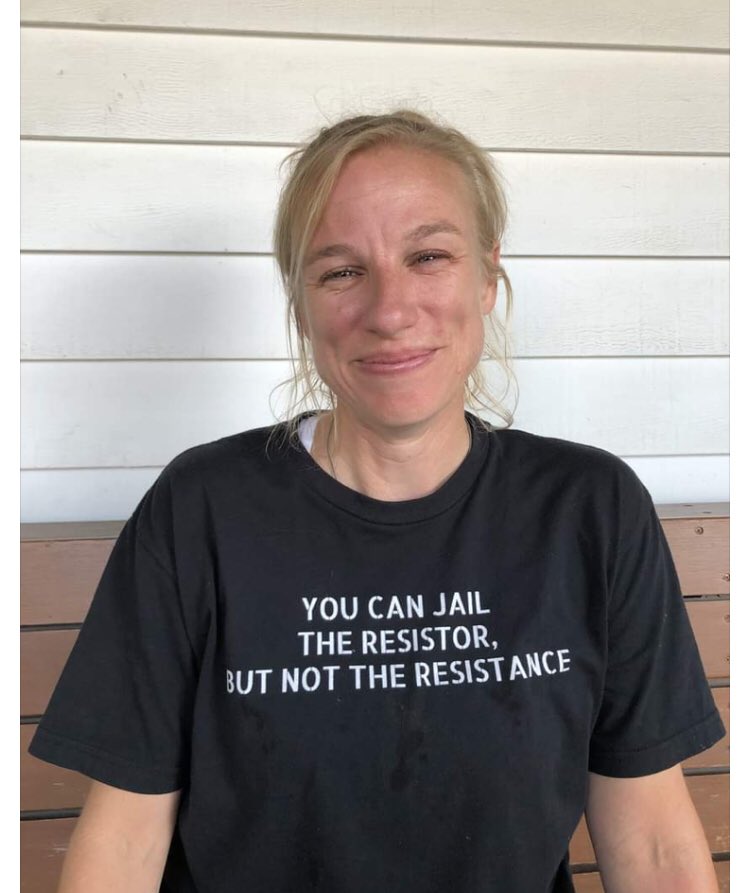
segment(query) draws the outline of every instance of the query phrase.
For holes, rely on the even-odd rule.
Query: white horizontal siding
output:
[[[31,255],[22,256],[21,277],[24,299],[22,310],[22,358],[30,359],[286,358],[285,300],[271,257],[213,256]]]
[[[27,141],[21,147],[24,180],[21,243],[24,249],[130,251],[269,252],[272,218],[279,187],[278,166],[288,150],[277,147],[244,147]],[[511,216],[505,251],[509,254],[651,256],[725,256],[728,248],[728,160],[718,157],[619,156],[497,153],[493,154],[507,181]]]
[[[22,256],[22,357],[26,359],[139,359],[284,358],[287,354],[284,320],[285,299],[270,256],[30,255]],[[619,260],[548,258],[510,258],[506,266],[515,291],[512,324],[514,355],[521,357],[556,356],[721,355],[728,353],[728,262],[724,260]]]
[[[164,463],[185,447],[271,420],[267,394],[284,371],[283,301],[268,253],[280,158],[314,128],[341,114],[380,110],[400,102],[441,114],[494,152],[508,184],[511,221],[503,249],[515,292],[513,341],[521,390],[516,426],[598,445],[626,456],[659,502],[727,499],[728,191],[727,133],[728,11],[726,0],[538,0],[473,0],[457,14],[453,0],[382,4],[376,0],[295,0],[238,4],[217,0],[22,1],[22,21],[38,26],[22,29],[23,247],[32,252],[22,257],[23,464],[24,521],[125,518]]]
[[[102,25],[339,34],[462,40],[622,44],[722,48],[728,47],[728,0],[599,0],[595,4],[587,0],[534,0],[494,0],[490,3],[473,0],[458,8],[454,0],[419,0],[385,3],[380,0],[358,0],[354,4],[333,0],[256,0],[246,3],[229,3],[224,0],[109,0],[21,0],[21,19],[28,22],[63,22]]]
[[[22,471],[21,479],[22,522],[112,520],[127,519],[147,489],[155,480],[161,468],[47,469]],[[682,457],[625,457],[625,461],[632,467],[648,489],[655,503],[664,503],[729,501],[729,461],[727,456],[686,456]]]
[[[592,259],[544,258],[510,258],[506,264],[514,292],[514,310],[512,318],[513,351],[516,356],[638,356],[723,355],[729,351],[729,265],[727,260]]]
[[[516,364],[521,396],[515,419],[515,427],[546,435],[596,445],[619,455],[638,456],[700,453],[711,454],[728,451],[728,407],[726,398],[729,368],[728,360],[716,358],[690,359],[577,359],[521,360]]]
[[[160,468],[103,468],[93,469],[58,470],[54,469],[25,470],[21,472],[21,523],[61,521],[83,521],[124,520],[130,516],[143,495],[159,474]]]
[[[21,376],[24,413],[22,424],[22,463],[24,468],[162,465],[178,452],[194,444],[272,422],[269,394],[288,372],[286,361],[124,362],[24,363]],[[620,359],[520,360],[516,364],[521,396],[515,427],[600,446],[622,456],[694,453],[717,454],[727,451],[728,411],[725,399],[729,361],[718,358],[688,359]]]
[[[625,461],[633,469],[649,491],[655,504],[722,502],[730,502],[730,461],[728,455],[714,456],[672,456],[624,457]]]
[[[30,135],[141,139],[274,142],[288,143],[346,113],[382,111],[403,103],[441,114],[484,146],[506,150],[541,149],[672,152],[726,152],[728,148],[728,56],[714,54],[657,52],[640,55],[636,61],[628,51],[387,43],[362,40],[336,41],[33,28],[22,31],[22,133]]]

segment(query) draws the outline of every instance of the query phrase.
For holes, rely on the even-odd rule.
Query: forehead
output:
[[[464,221],[472,216],[473,206],[471,191],[464,172],[457,164],[433,152],[402,146],[384,145],[354,153],[345,161],[331,191],[320,222],[371,217],[374,213],[396,219],[416,213],[423,216],[440,211],[441,216],[453,216]]]

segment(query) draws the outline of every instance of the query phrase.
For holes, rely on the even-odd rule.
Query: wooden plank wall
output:
[[[25,521],[84,520],[127,516],[165,462],[187,446],[272,420],[267,392],[286,375],[282,299],[269,256],[270,229],[283,155],[310,131],[345,112],[379,111],[402,102],[442,115],[491,150],[507,181],[511,216],[504,252],[516,295],[513,337],[521,395],[516,424],[533,431],[597,444],[626,458],[660,502],[727,499],[728,207],[728,3],[724,0],[545,0],[480,0],[461,16],[451,0],[397,2],[321,0],[229,4],[220,0],[22,0],[22,269],[23,509]]]
[[[121,522],[90,524],[22,524],[21,566],[22,580],[21,633],[21,791],[22,893],[53,893],[65,852],[89,783],[84,776],[40,762],[25,751],[81,625]],[[729,729],[729,518],[727,505],[661,505],[659,514],[676,563],[689,614],[718,709]],[[712,850],[722,893],[729,891],[729,736],[685,763],[683,768]],[[570,844],[577,893],[595,893],[602,890],[590,839],[583,821]]]

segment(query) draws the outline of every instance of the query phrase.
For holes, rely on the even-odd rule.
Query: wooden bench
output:
[[[89,780],[75,772],[60,769],[31,757],[26,750],[71,648],[122,522],[31,524],[21,525],[21,889],[22,893],[54,893],[68,842],[88,788]],[[727,503],[659,506],[659,515],[675,559],[687,608],[718,709],[729,729],[729,513]],[[682,768],[709,841],[722,893],[729,890],[729,736],[709,750],[687,761]],[[571,840],[570,855],[577,893],[595,893],[602,890],[590,839],[583,820]]]

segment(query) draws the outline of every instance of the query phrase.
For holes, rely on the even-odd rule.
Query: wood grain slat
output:
[[[32,757],[26,750],[36,728],[36,724],[25,724],[20,727],[21,751],[20,755],[21,773],[21,808],[25,810],[42,809],[81,808],[90,783],[89,779],[77,773],[54,766]],[[717,706],[727,729],[727,736],[708,750],[688,760],[683,764],[684,768],[726,768],[729,763],[730,736],[729,731],[729,688],[721,688],[713,691]]]
[[[44,762],[30,755],[27,751],[28,745],[36,729],[36,724],[25,724],[20,726],[21,804],[21,810],[76,808],[82,807],[90,782],[88,778],[79,774]],[[709,749],[684,762],[683,767],[687,769],[726,768],[729,764],[730,737],[729,714],[729,688],[713,689],[714,698],[727,730],[726,737]]]
[[[695,601],[687,600],[686,605],[687,611],[700,653],[706,675],[709,679],[730,677],[729,651],[729,633],[730,601]]]
[[[77,772],[65,769],[39,759],[28,753],[28,746],[37,728],[37,724],[21,724],[20,729],[20,773],[21,811],[42,810],[58,810],[82,807],[91,783],[89,778]]]
[[[710,775],[686,777],[686,782],[702,824],[712,853],[725,853],[729,851],[729,774],[714,774]],[[570,845],[570,864],[584,864],[595,863],[596,858],[584,817],[574,833]]]
[[[21,715],[35,715],[43,713],[54,687],[77,636],[77,630],[63,630],[43,631],[29,630],[21,633]],[[698,645],[706,674],[710,678],[726,678],[729,674],[729,602],[725,601],[688,603],[687,608]]]
[[[21,823],[21,893],[55,893],[64,857],[77,819],[53,819],[49,820],[25,821]],[[573,878],[576,893],[604,893],[599,872],[575,874]],[[730,865],[729,861],[714,863],[719,883],[719,893],[730,893],[729,878]]]
[[[20,834],[21,893],[55,893],[63,862],[76,821],[73,817],[63,819],[33,820],[21,821]]]
[[[85,617],[114,542],[110,539],[89,539],[85,540],[25,542],[21,543],[21,624],[26,625],[62,623],[80,623]]]
[[[123,521],[94,522],[21,525],[21,624],[26,625],[56,623],[82,623],[116,536],[122,528]],[[658,512],[674,558],[683,591],[687,595],[729,592],[729,583],[722,578],[729,568],[729,518],[716,516],[721,512],[727,513],[726,504],[717,504],[704,509],[715,517],[696,517],[694,506],[658,506]],[[703,535],[695,534],[696,527],[703,527]],[[686,513],[682,518],[676,516],[681,512]]]
[[[22,623],[78,622],[83,616],[122,521],[89,525],[25,525],[22,530]],[[705,580],[715,580],[716,558],[726,554],[728,533],[728,507],[722,504],[711,506],[663,506],[657,507],[672,547],[684,588],[706,592]],[[41,715],[77,636],[76,630],[34,630],[21,633],[22,715]],[[85,776],[47,764],[30,756],[26,749],[37,725],[25,724],[20,728],[22,810],[76,808],[83,803],[90,781]],[[21,826],[22,892],[46,893],[54,890],[75,819],[24,821]],[[728,677],[728,637],[729,601],[687,601],[687,607],[708,677]],[[689,776],[687,782],[705,829],[712,851],[721,854],[729,850],[728,774]],[[708,750],[685,762],[685,768],[723,768],[729,764],[729,735]],[[571,841],[571,863],[588,864],[595,862],[590,839],[583,821]],[[602,889],[599,875],[595,872],[575,875],[576,893],[597,893]],[[715,688],[712,693],[724,723],[729,730],[729,688]],[[721,892],[729,891],[729,862],[716,863]],[[699,522],[705,533],[696,535],[694,528]],[[705,555],[697,560],[694,552],[704,550]]]
[[[706,502],[704,503],[663,503],[655,506],[659,518],[663,521],[671,519],[683,519],[730,518],[730,504],[726,502]]]
[[[730,791],[730,777],[728,773],[686,777],[686,783],[705,831],[710,848],[712,853],[727,853],[730,848],[730,817],[729,813]]]
[[[728,768],[730,763],[730,687],[724,687],[711,689],[716,706],[726,729],[725,737],[708,749],[684,761],[682,765],[684,769],[710,769]]]
[[[115,539],[122,529],[125,521],[119,520],[104,521],[83,521],[24,523],[20,525],[20,536],[21,542],[34,542]]]
[[[21,633],[20,658],[21,688],[21,716],[42,715],[46,709],[50,697],[69,655],[78,634],[78,630],[58,630],[56,631],[31,631]]]
[[[43,713],[49,698],[77,636],[77,630],[28,630],[21,633],[21,715],[35,715]],[[710,678],[725,678],[729,676],[729,601],[688,601],[687,610],[700,652],[706,674]],[[91,597],[75,592],[75,600],[80,605],[83,599]]]
[[[597,872],[573,875],[573,880],[576,893],[604,893],[604,888],[602,883],[600,874]],[[719,893],[729,893],[730,887],[730,861],[722,861],[713,864],[715,869],[719,885]]]
[[[674,559],[681,585],[683,596],[729,594],[729,518],[708,518],[702,519],[663,519],[662,525]]]
[[[576,893],[605,893],[602,881],[601,876],[598,872],[586,872],[588,873],[577,874],[573,875],[573,883]]]
[[[605,893],[600,874],[597,872],[586,872],[588,873],[576,874],[573,877],[573,883],[576,893]]]
[[[729,893],[730,889],[730,861],[728,860],[714,863],[714,869],[715,869],[719,886],[719,893]]]

